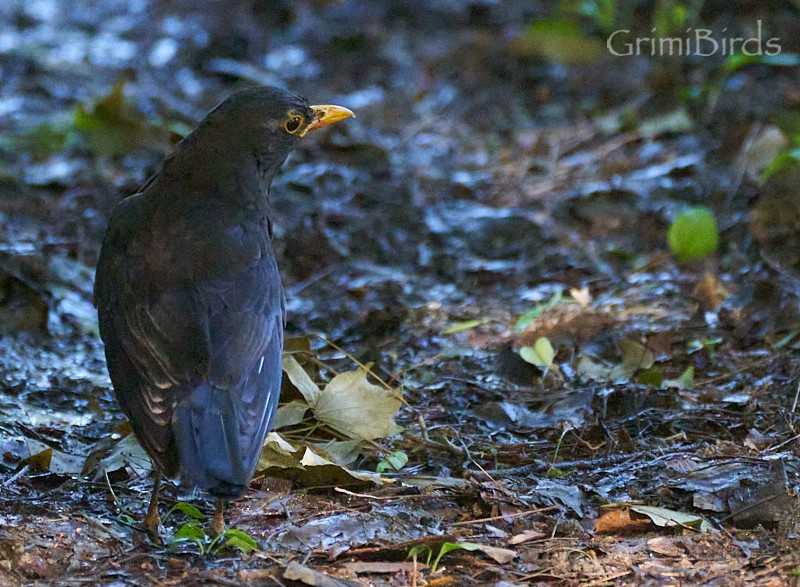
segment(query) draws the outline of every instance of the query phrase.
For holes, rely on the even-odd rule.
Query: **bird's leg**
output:
[[[159,531],[160,523],[160,519],[158,509],[159,492],[161,483],[161,474],[156,472],[152,494],[147,513],[142,523],[143,528],[155,542],[160,543]]]
[[[223,533],[225,525],[224,516],[224,511],[226,503],[224,499],[218,499],[216,503],[216,508],[211,525],[211,532],[214,537]]]

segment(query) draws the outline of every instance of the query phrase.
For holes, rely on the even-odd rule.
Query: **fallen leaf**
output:
[[[712,311],[719,307],[724,301],[732,295],[722,284],[717,276],[712,273],[706,272],[703,277],[695,286],[692,293],[692,298],[698,302],[703,311]]]
[[[332,486],[340,485],[345,486],[368,484],[382,485],[383,482],[379,474],[362,471],[355,471],[333,461],[319,453],[325,450],[315,446],[300,446],[296,448],[284,440],[277,433],[271,432],[268,437],[259,459],[257,470],[259,474],[290,480],[303,487]]]
[[[130,475],[140,477],[146,476],[152,469],[152,464],[144,449],[140,445],[134,434],[129,434],[119,441],[111,452],[106,457],[99,461],[96,474],[95,479],[102,477],[104,473],[109,473],[123,469],[127,469]]]
[[[310,406],[314,406],[317,402],[321,393],[319,388],[293,356],[284,353],[283,358],[283,369],[291,381],[306,400]]]
[[[296,425],[303,421],[309,409],[309,404],[302,400],[294,400],[279,407],[276,414],[274,422],[273,429],[277,430],[283,428]]]
[[[574,288],[570,288],[570,295],[582,308],[586,308],[591,304],[592,298],[588,286],[586,286],[580,289]]]
[[[363,587],[366,585],[360,581],[356,581],[340,579],[305,566],[295,562],[290,562],[282,575],[286,579],[293,581],[297,581],[315,587]]]
[[[313,408],[315,418],[350,438],[369,440],[387,437],[401,432],[402,428],[394,422],[393,417],[401,407],[401,402],[392,391],[371,383],[367,379],[367,372],[361,368],[355,371],[341,373],[335,377],[325,386]]]
[[[445,335],[451,334],[467,330],[480,326],[492,321],[492,318],[480,318],[482,319],[477,319],[460,322],[454,324],[444,330]]]
[[[511,537],[508,541],[508,545],[515,545],[524,543],[533,540],[537,540],[543,538],[549,535],[547,533],[535,530],[527,530],[522,532]]]
[[[602,511],[595,523],[594,529],[595,533],[602,534],[624,534],[644,531],[652,528],[650,521],[642,519],[632,519],[628,507],[612,508],[602,510]]]
[[[500,564],[505,564],[510,562],[517,556],[517,552],[513,550],[475,543],[465,542],[467,543],[459,543],[460,547],[470,550],[476,550],[482,552],[491,558],[496,562]]]
[[[552,367],[555,355],[555,351],[551,343],[547,338],[542,337],[537,339],[533,347],[524,347],[520,349],[520,356],[526,361],[542,369],[546,370]]]
[[[682,390],[691,390],[694,386],[694,366],[690,366],[676,379],[667,379],[662,381],[662,387],[667,388],[676,388]]]
[[[428,569],[427,565],[423,563],[410,561],[404,562],[368,562],[356,561],[358,562],[346,563],[342,566],[354,573],[365,573],[392,574],[404,572],[411,572]]]
[[[631,511],[648,517],[654,524],[660,527],[685,527],[700,530],[703,523],[703,518],[693,514],[688,514],[654,506],[640,506],[630,506]]]
[[[84,458],[69,454],[57,450],[35,439],[27,439],[26,441],[30,455],[26,460],[33,469],[68,476],[78,476],[81,472]]]
[[[677,557],[686,555],[686,549],[679,543],[677,543],[675,537],[657,537],[647,541],[647,546],[650,551],[660,555]]]

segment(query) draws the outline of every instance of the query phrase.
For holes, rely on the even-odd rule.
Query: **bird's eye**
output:
[[[303,117],[296,115],[291,116],[284,122],[283,127],[286,132],[290,134],[294,134],[301,128],[303,121]]]

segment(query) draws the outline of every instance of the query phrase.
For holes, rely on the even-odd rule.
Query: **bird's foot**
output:
[[[142,521],[141,525],[141,529],[145,531],[152,542],[158,545],[162,545],[163,543],[160,535],[161,523],[157,508],[155,509],[149,509],[147,514]]]
[[[217,505],[211,524],[210,532],[212,536],[217,536],[223,533],[225,528],[224,511],[224,504],[223,500],[218,500]]]
[[[161,475],[157,473],[155,479],[150,502],[147,513],[142,522],[141,527],[148,535],[153,542],[158,545],[162,545],[163,542],[160,536],[160,532],[161,524],[158,509],[158,501],[161,482]]]

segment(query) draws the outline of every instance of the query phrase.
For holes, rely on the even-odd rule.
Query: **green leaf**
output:
[[[406,559],[407,560],[417,557],[422,558],[418,555],[427,554],[424,564],[429,565],[432,557],[433,552],[429,546],[425,544],[418,544],[409,549]]]
[[[201,555],[205,555],[206,551],[206,545],[209,541],[209,537],[198,521],[193,519],[182,525],[175,533],[169,546],[171,550],[185,544],[195,544],[198,548]]]
[[[406,465],[408,461],[408,456],[402,451],[395,451],[385,456],[385,458],[379,462],[376,468],[376,473],[382,473],[390,468],[393,470],[398,471]]]
[[[641,372],[638,377],[638,384],[645,385],[656,387],[660,387],[663,380],[661,372],[658,367],[652,367]]]
[[[101,156],[111,156],[124,154],[138,148],[147,147],[164,147],[168,142],[168,132],[145,119],[144,115],[137,111],[126,102],[123,92],[128,81],[120,77],[114,85],[110,93],[88,106],[81,105],[74,111],[73,126],[83,145],[95,154]]]
[[[565,2],[562,0],[562,4],[561,8],[562,12],[570,12],[590,18],[602,33],[606,34],[613,32],[618,16],[616,2],[612,0],[579,0],[575,2]]]
[[[694,367],[690,366],[676,379],[667,379],[663,381],[662,386],[665,388],[675,388],[681,390],[689,390],[694,388]]]
[[[761,55],[749,55],[742,53],[734,53],[725,60],[724,68],[726,72],[731,73],[747,65],[756,64],[760,64],[774,66],[779,66],[794,67],[800,65],[800,54],[792,53],[780,53],[772,55],[763,54]]]
[[[551,19],[535,21],[523,32],[514,39],[509,48],[512,54],[523,57],[537,57],[559,63],[593,63],[609,58],[604,43],[592,38],[585,38],[574,21]]]
[[[632,374],[641,369],[650,369],[654,364],[655,358],[652,352],[639,342],[628,339],[624,339],[619,342],[620,349],[622,354],[622,366]]]
[[[172,538],[176,540],[181,539],[193,541],[198,540],[205,542],[207,534],[197,520],[190,520],[182,525],[175,533]]]
[[[690,355],[701,350],[707,349],[709,352],[713,352],[715,346],[723,342],[723,337],[714,337],[712,338],[701,338],[690,341],[687,346],[687,351]]]
[[[789,346],[794,340],[795,342],[800,333],[800,329],[794,329],[786,335],[777,341],[771,344],[772,348],[776,349],[780,349]]]
[[[457,543],[446,542],[442,546],[438,555],[431,567],[431,573],[435,573],[440,561],[444,555],[455,550],[459,550],[461,549],[469,551],[475,551],[480,550],[480,545],[469,543]]]
[[[179,511],[192,518],[199,520],[205,519],[207,517],[194,506],[186,502],[178,502],[168,511],[164,517],[165,520],[169,518],[174,512]]]
[[[555,355],[555,351],[548,338],[541,337],[535,341],[534,347],[524,347],[520,349],[519,354],[523,360],[545,370],[552,367]]]
[[[17,135],[0,138],[0,148],[31,153],[36,160],[42,160],[65,149],[68,143],[70,135],[70,123],[65,124],[57,120],[40,124],[28,131]]]
[[[769,178],[782,171],[790,167],[800,165],[800,147],[796,147],[780,153],[770,162],[761,174],[759,179],[761,183],[766,182]]]
[[[682,3],[671,0],[660,0],[656,5],[653,22],[655,30],[655,37],[663,37],[682,28],[686,22],[688,12],[686,8]]]
[[[222,537],[223,542],[214,550],[215,554],[224,549],[238,550],[244,554],[248,554],[258,550],[258,545],[254,539],[244,532],[234,529],[230,529],[223,532]]]
[[[680,261],[684,262],[704,258],[717,250],[719,235],[714,216],[710,209],[703,207],[690,207],[680,212],[670,227],[668,233],[668,240],[670,248]]]
[[[544,312],[556,306],[562,299],[563,294],[559,289],[548,301],[533,307],[518,318],[516,325],[516,330],[523,330]]]
[[[483,318],[479,319],[475,319],[456,323],[444,330],[444,334],[448,335],[477,327],[483,325],[492,321],[492,318]]]

